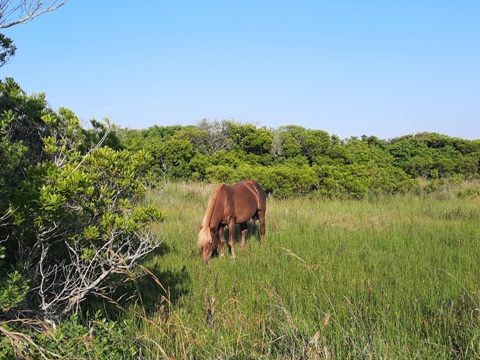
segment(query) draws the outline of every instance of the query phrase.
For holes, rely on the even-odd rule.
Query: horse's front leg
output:
[[[234,261],[236,259],[235,252],[234,253],[235,239],[235,220],[231,220],[230,222],[229,220],[229,238],[228,242],[230,246],[231,253],[231,257]]]
[[[219,234],[220,250],[220,256],[222,259],[225,255],[225,242],[224,229],[223,225],[220,225],[218,233]]]
[[[241,249],[243,249],[245,245],[248,232],[248,226],[247,222],[245,222],[240,224],[241,230]]]

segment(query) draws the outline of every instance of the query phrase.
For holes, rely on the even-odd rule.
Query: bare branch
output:
[[[68,0],[21,0],[17,1],[11,0],[0,0],[0,29],[8,28],[23,23],[28,22],[41,15],[56,10],[68,2]]]
[[[77,165],[71,172],[69,175],[70,175],[78,169],[89,155],[96,150],[102,146],[107,137],[110,133],[110,130],[107,130],[103,136],[97,144],[87,152],[80,162]]]
[[[7,212],[3,214],[0,215],[0,227],[3,226],[5,226],[6,225],[1,223],[5,222],[14,212],[10,207]],[[0,239],[0,243],[2,240],[3,239]]]
[[[53,321],[59,317],[67,314],[78,307],[83,300],[90,294],[94,293],[107,294],[113,290],[112,284],[105,280],[112,274],[125,274],[132,273],[140,260],[160,245],[156,236],[147,229],[135,233],[134,236],[121,230],[112,230],[108,240],[91,245],[94,256],[85,258],[83,251],[85,243],[70,240],[58,232],[60,228],[52,221],[50,227],[46,226],[39,230],[40,234],[37,238],[41,248],[36,271],[39,277],[38,287],[35,289],[38,293],[41,309],[48,319]],[[68,256],[62,260],[52,263],[51,254],[55,243],[61,244],[68,250]],[[58,239],[56,242],[51,239]]]

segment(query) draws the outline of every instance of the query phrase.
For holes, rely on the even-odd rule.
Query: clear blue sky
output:
[[[55,109],[62,106],[72,109],[87,127],[89,119],[109,118],[121,127],[144,128],[154,125],[195,124],[201,119],[230,119],[273,128],[291,124],[323,130],[341,137],[372,135],[385,139],[426,131],[469,139],[480,139],[480,0],[427,0],[419,1],[327,0],[157,1],[70,0],[64,7],[26,24],[5,29],[4,33],[13,39],[18,48],[17,56],[0,70],[0,78],[12,77],[29,93],[45,92],[50,105]]]

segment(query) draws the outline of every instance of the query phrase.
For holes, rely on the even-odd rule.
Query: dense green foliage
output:
[[[480,140],[465,140],[434,133],[423,133],[386,140],[365,136],[341,140],[337,137],[320,130],[312,130],[293,125],[272,129],[226,120],[212,122],[203,119],[197,126],[155,126],[145,130],[117,129],[118,147],[133,150],[143,149],[151,153],[155,164],[152,170],[162,179],[234,183],[239,180],[250,177],[258,179],[270,194],[279,197],[315,192],[322,197],[335,198],[364,198],[368,196],[405,193],[418,186],[418,178],[432,180],[447,179],[453,177],[460,179],[474,179],[478,177],[480,164]]]
[[[149,181],[152,158],[146,151],[113,150],[105,144],[114,144],[115,137],[109,134],[108,125],[95,122],[92,130],[84,130],[71,110],[62,108],[55,112],[48,107],[44,95],[28,95],[11,79],[6,79],[0,86],[0,220],[0,358],[23,357],[37,357],[41,354],[68,354],[61,343],[53,346],[39,335],[50,332],[52,324],[60,330],[53,336],[60,336],[65,326],[72,326],[85,336],[95,328],[64,320],[77,312],[82,302],[95,295],[105,296],[118,288],[121,280],[129,278],[140,260],[160,245],[159,236],[150,230],[150,225],[163,221],[163,214],[151,205],[139,206],[138,201],[144,198],[145,186]],[[65,346],[72,347],[74,341],[72,337]],[[77,332],[67,336],[78,336]]]

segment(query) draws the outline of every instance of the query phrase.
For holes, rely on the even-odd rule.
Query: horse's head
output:
[[[210,228],[209,225],[201,228],[200,232],[198,234],[198,242],[202,252],[202,259],[204,263],[209,263],[212,255],[213,251],[216,250],[219,244],[219,239],[217,230],[214,228]]]

